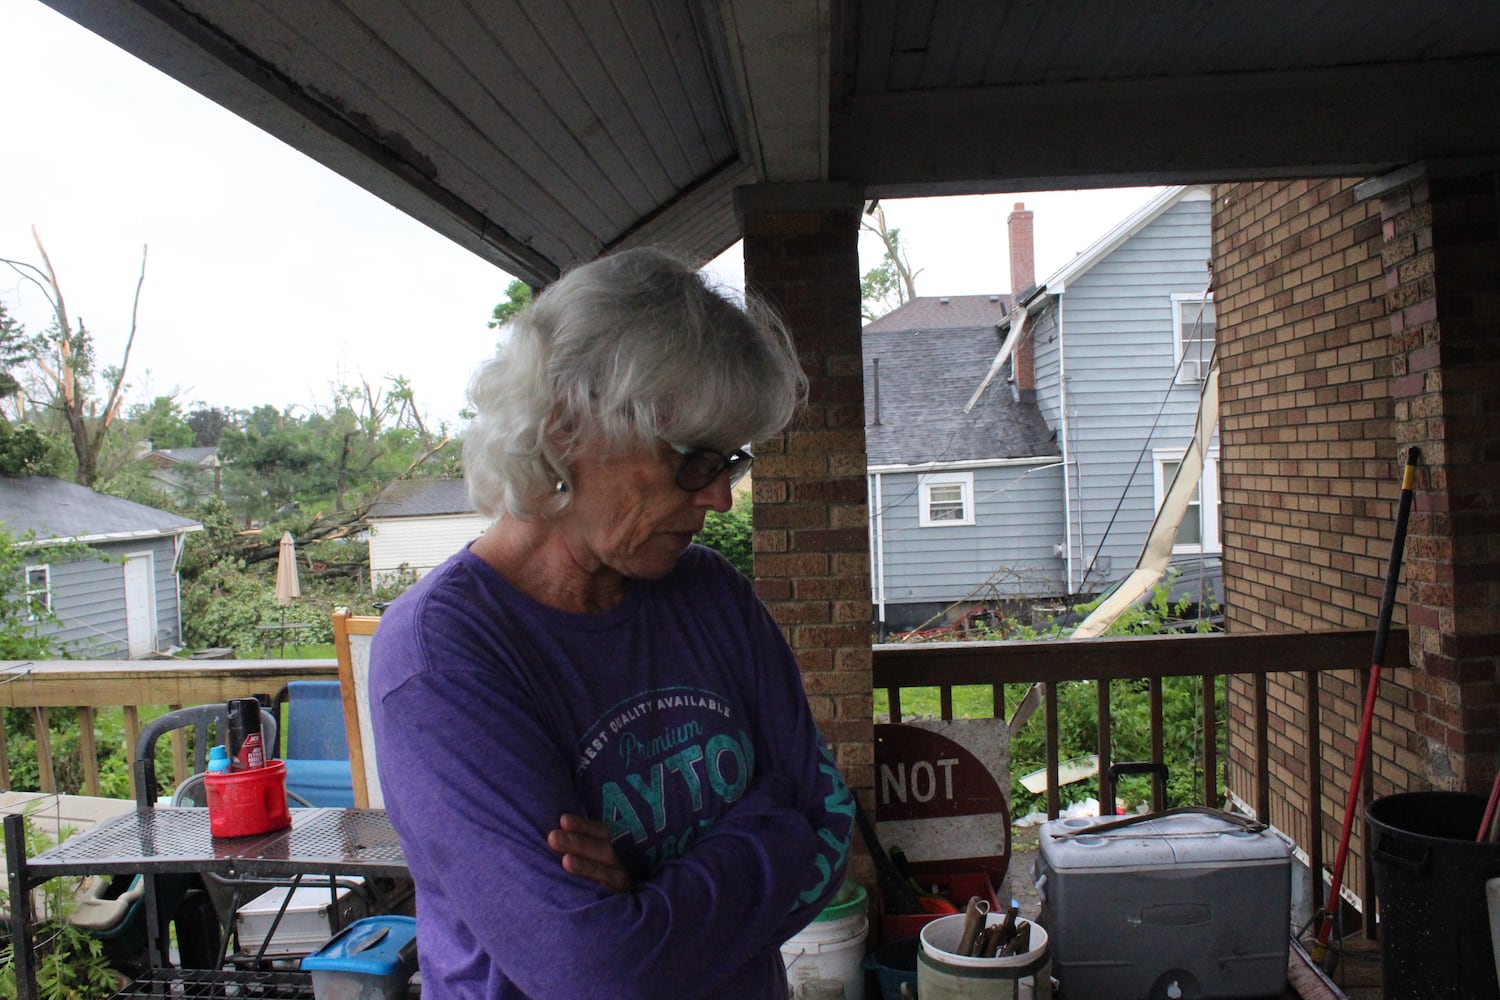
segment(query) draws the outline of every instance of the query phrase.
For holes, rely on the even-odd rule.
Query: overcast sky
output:
[[[135,403],[174,392],[183,406],[327,405],[332,382],[405,375],[430,417],[455,420],[469,373],[494,347],[487,319],[511,277],[258,129],[33,0],[0,0],[0,93],[5,94],[0,149],[0,257],[41,263],[29,227],[37,226],[74,319],[83,318],[95,337],[100,365],[119,364],[145,244],[150,247],[129,376]],[[1016,200],[1034,211],[1037,277],[1043,279],[1150,199],[1157,188],[1112,191],[1057,192],[884,202],[888,224],[901,229],[923,296],[1010,292],[1005,220]],[[51,315],[40,292],[7,269],[0,271],[0,302],[33,333],[44,330]],[[713,267],[731,285],[742,281],[740,250],[735,245]],[[864,268],[879,262],[878,242],[861,243]]]

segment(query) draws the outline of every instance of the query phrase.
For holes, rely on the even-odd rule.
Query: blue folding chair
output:
[[[353,808],[355,802],[340,683],[336,681],[295,681],[288,684],[278,696],[278,704],[285,706],[284,726],[285,753],[282,758],[287,772],[287,790],[313,806]]]

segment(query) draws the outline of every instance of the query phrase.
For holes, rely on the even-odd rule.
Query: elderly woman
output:
[[[788,988],[778,946],[810,921],[842,884],[855,806],[811,719],[794,657],[748,581],[716,553],[692,543],[709,510],[729,510],[732,487],[752,465],[744,444],[781,432],[806,394],[806,382],[784,329],[757,309],[741,310],[668,255],[637,249],[575,268],[542,293],[470,385],[476,417],[464,444],[470,495],[495,525],[409,590],[386,611],[372,653],[370,693],[382,791],[415,879],[424,998],[785,998]]]

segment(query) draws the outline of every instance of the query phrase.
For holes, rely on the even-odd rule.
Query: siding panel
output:
[[[1155,513],[1152,450],[1183,448],[1191,436],[1199,401],[1197,384],[1174,385],[1172,293],[1201,294],[1209,279],[1206,264],[1211,255],[1210,201],[1185,199],[1176,202],[1113,253],[1070,283],[1062,299],[1063,347],[1066,357],[1069,450],[1081,486],[1075,494],[1073,517],[1074,556],[1080,567],[1099,556],[1098,575],[1083,589],[1093,591],[1124,575],[1138,558]],[[1058,419],[1055,389],[1042,406],[1049,419]],[[1055,380],[1055,345],[1049,345],[1050,374]]]
[[[60,626],[48,630],[76,657],[88,659],[122,659],[128,656],[123,557],[148,552],[152,556],[157,650],[161,652],[181,643],[178,584],[174,570],[174,543],[170,537],[117,543],[96,543],[92,547],[109,558],[52,562],[50,572],[54,611],[60,620]]]
[[[1034,466],[1012,465],[974,469],[975,525],[920,528],[918,482],[916,473],[882,473],[878,512],[884,557],[875,572],[882,577],[886,604],[945,602],[960,603],[1058,594],[1062,579],[1061,561],[1052,548],[1063,540],[1061,467],[1052,460]],[[874,581],[877,601],[881,593],[881,578]]]
[[[419,578],[475,539],[489,527],[490,520],[479,514],[450,516],[371,519],[369,553],[372,581],[377,587],[397,575],[404,563]]]

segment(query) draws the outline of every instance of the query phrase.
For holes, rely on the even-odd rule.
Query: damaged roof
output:
[[[867,453],[870,467],[980,461],[1059,456],[1053,433],[1033,401],[1018,400],[1011,384],[996,378],[970,413],[963,410],[988,370],[1002,342],[997,326],[1010,306],[1010,295],[919,297],[864,327],[863,347]]]

